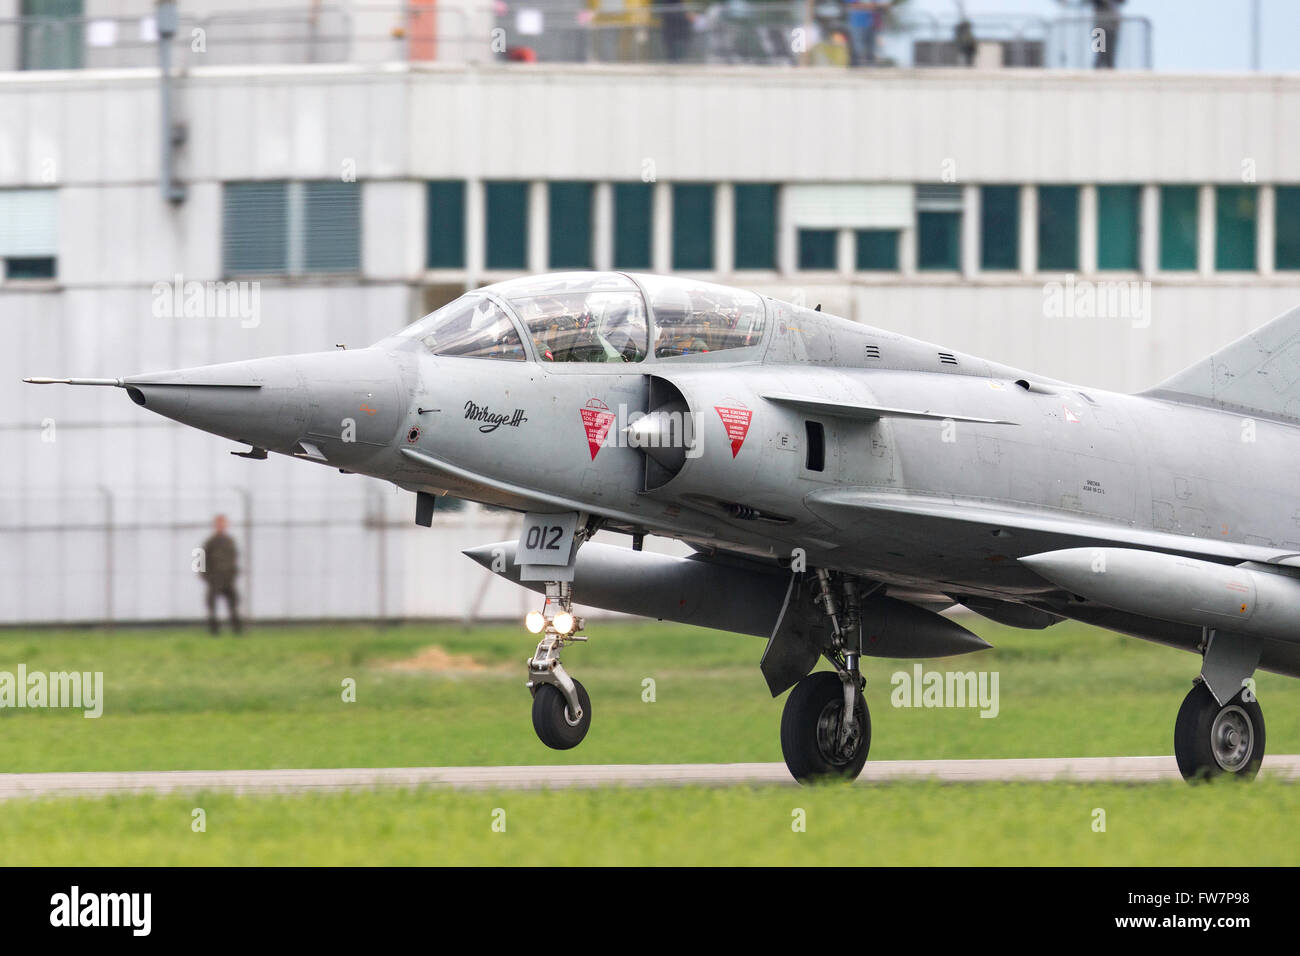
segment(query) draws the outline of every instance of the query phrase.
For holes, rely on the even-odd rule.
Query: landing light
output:
[[[568,612],[562,611],[554,616],[552,623],[556,631],[561,634],[569,634],[574,630],[575,622],[573,615]]]
[[[525,626],[530,633],[537,634],[542,632],[546,624],[546,620],[543,614],[539,611],[533,610],[526,615],[525,622]]]

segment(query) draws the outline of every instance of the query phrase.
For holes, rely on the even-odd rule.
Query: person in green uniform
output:
[[[238,551],[234,541],[227,532],[228,523],[225,515],[217,515],[213,522],[213,534],[203,543],[204,561],[201,572],[207,587],[206,600],[210,633],[219,634],[220,626],[217,611],[217,600],[223,597],[226,602],[233,629],[236,634],[242,633],[243,628],[238,609],[238,594],[235,587],[237,572]]]

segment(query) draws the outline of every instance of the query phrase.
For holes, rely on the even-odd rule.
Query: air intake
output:
[[[644,491],[651,491],[663,486],[678,474],[684,466],[688,449],[699,439],[694,433],[694,424],[687,401],[680,391],[670,382],[657,376],[647,376],[648,384],[647,406],[651,411],[628,427],[628,438],[644,457]]]

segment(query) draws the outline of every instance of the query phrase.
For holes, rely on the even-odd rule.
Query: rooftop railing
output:
[[[908,12],[872,17],[869,3],[722,0],[718,2],[638,5],[626,0],[618,10],[593,10],[580,0],[527,0],[461,4],[446,0],[385,7],[319,5],[181,17],[172,48],[173,63],[183,68],[204,65],[418,62],[487,64],[524,62],[813,66],[877,69],[896,67],[973,67],[1150,69],[1152,28],[1145,17],[1085,17],[977,16],[964,20]],[[156,25],[152,17],[0,18],[0,70],[154,67],[158,61]]]

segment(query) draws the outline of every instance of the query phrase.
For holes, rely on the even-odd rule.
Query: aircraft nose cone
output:
[[[189,426],[260,448],[350,468],[388,450],[410,407],[401,386],[403,369],[393,355],[375,350],[349,350],[267,358],[127,378],[122,382],[134,402]]]
[[[292,357],[260,359],[129,377],[122,382],[133,402],[171,419],[208,432],[270,450],[291,452],[303,433],[311,403],[310,390],[298,362]]]

